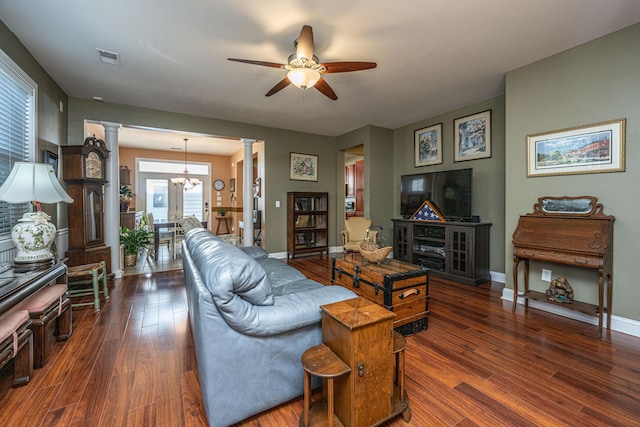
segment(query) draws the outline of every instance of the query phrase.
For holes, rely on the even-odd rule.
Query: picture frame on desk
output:
[[[536,134],[527,136],[527,177],[581,174],[613,172],[625,172],[625,118],[608,121]]]

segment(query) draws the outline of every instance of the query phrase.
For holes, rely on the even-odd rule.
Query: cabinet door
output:
[[[447,238],[448,255],[446,259],[448,273],[465,277],[469,277],[473,272],[473,267],[471,264],[473,257],[472,249],[473,247],[473,233],[469,229],[462,227],[449,227]]]
[[[355,197],[355,165],[353,164],[348,166],[347,164],[345,174],[346,172],[346,197]]]
[[[400,260],[407,262],[412,262],[411,255],[411,247],[412,243],[411,230],[412,229],[411,225],[404,223],[395,223],[394,225],[393,246],[394,258]]]

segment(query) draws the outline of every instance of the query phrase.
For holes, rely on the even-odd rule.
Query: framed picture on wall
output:
[[[315,155],[296,153],[290,152],[290,180],[314,181],[318,181],[318,156]]]
[[[625,130],[626,118],[531,135],[527,136],[527,177],[559,175],[597,173],[608,172],[620,172],[625,170]]]
[[[414,166],[417,167],[440,164],[443,163],[442,148],[442,123],[441,123],[420,129],[414,131]]]
[[[43,161],[44,163],[52,166],[55,172],[56,176],[58,176],[58,154],[52,152],[48,150],[44,150]]]
[[[491,110],[487,110],[482,112],[459,118],[454,120],[454,162],[487,158],[491,157]]]

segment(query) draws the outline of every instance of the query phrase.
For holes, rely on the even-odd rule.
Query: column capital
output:
[[[100,122],[100,123],[105,129],[106,130],[114,131],[115,129],[116,131],[119,130],[122,126],[122,124],[118,123],[103,121]]]

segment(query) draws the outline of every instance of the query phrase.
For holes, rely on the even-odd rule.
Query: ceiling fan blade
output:
[[[243,59],[229,58],[227,58],[228,60],[236,62],[246,63],[250,64],[263,66],[275,68],[284,68],[284,64],[260,61]]]
[[[326,71],[323,73],[333,73],[348,72],[357,71],[375,68],[377,67],[377,64],[373,62],[329,62],[327,63],[322,63],[322,65],[326,67]]]
[[[329,98],[333,100],[337,100],[338,98],[334,91],[333,90],[324,79],[320,78],[313,87],[315,88]]]
[[[301,30],[300,35],[296,43],[296,57],[299,59],[305,58],[305,59],[309,60],[313,59],[313,52],[314,48],[313,33],[311,26],[308,25],[304,25]]]
[[[286,87],[291,83],[287,77],[285,77],[285,78],[275,85],[270,91],[266,93],[266,97],[270,96],[278,92]]]

